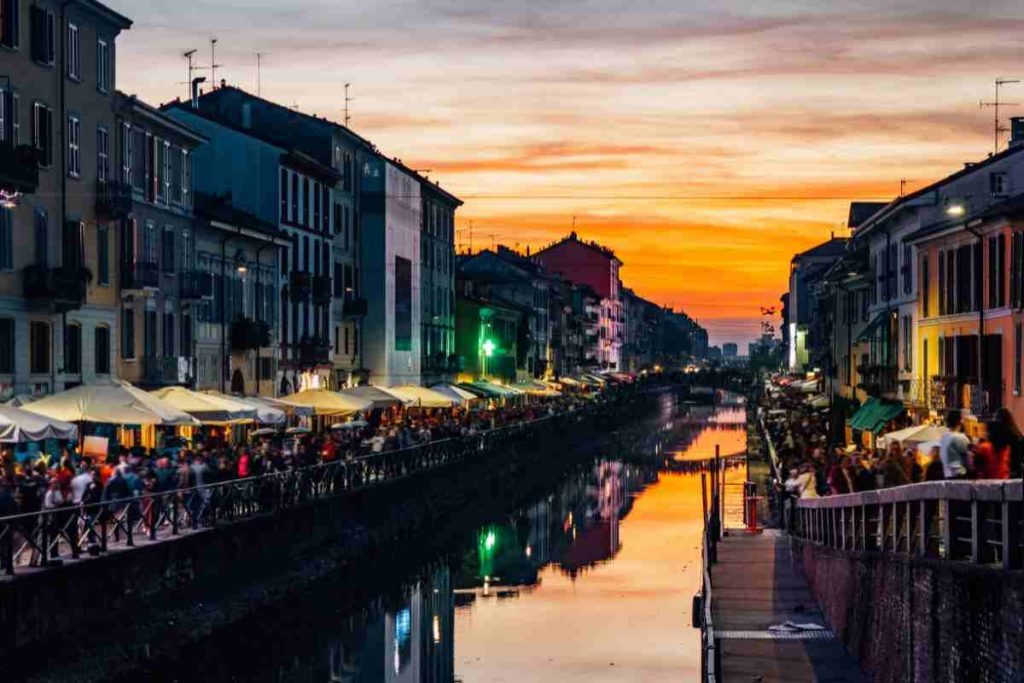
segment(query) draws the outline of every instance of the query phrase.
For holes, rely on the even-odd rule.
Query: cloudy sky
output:
[[[712,343],[745,342],[758,333],[759,307],[778,303],[792,254],[843,230],[849,201],[859,199],[888,200],[898,193],[902,177],[912,190],[992,151],[992,111],[979,109],[979,99],[991,99],[994,77],[1024,77],[1024,23],[1017,0],[798,1],[753,3],[734,0],[425,0],[154,1],[107,0],[136,23],[119,41],[119,88],[155,103],[186,95],[184,50],[197,47],[202,64],[209,64],[209,37],[218,37],[218,77],[245,89],[256,90],[255,52],[262,52],[261,94],[311,113],[342,119],[344,82],[352,83],[352,128],[467,200],[457,220],[461,246],[479,248],[498,241],[537,248],[570,231],[574,215],[580,234],[613,247],[626,264],[621,274],[627,286],[660,303],[684,308],[711,329]],[[1004,99],[1024,102],[1024,86],[1007,86]]]

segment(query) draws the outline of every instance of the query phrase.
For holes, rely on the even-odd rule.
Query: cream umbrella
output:
[[[450,408],[457,402],[449,396],[429,388],[415,385],[403,385],[396,387],[388,387],[385,391],[394,395],[406,403],[415,406],[423,408]]]
[[[200,424],[195,418],[153,395],[138,389],[125,381],[108,385],[84,385],[42,398],[25,406],[23,410],[67,422],[91,422],[124,425],[187,425],[196,426]]]
[[[460,404],[467,403],[473,401],[479,400],[479,396],[456,385],[448,383],[439,383],[430,387],[432,390],[447,396]]]
[[[380,387],[369,385],[360,386],[342,389],[337,392],[346,396],[355,398],[359,400],[371,402],[370,409],[382,409],[402,406],[406,401],[390,393],[387,390]]]
[[[237,424],[251,422],[256,419],[256,408],[226,396],[197,392],[181,386],[169,386],[149,393],[191,415],[204,424]]]
[[[288,395],[286,401],[293,404],[311,407],[317,416],[347,416],[370,409],[373,405],[372,401],[339,392],[330,391],[325,389],[308,389]]]
[[[11,406],[0,406],[0,442],[13,443],[36,441],[52,438],[71,440],[77,439],[78,429],[76,425]]]
[[[287,397],[283,398],[274,398],[263,396],[252,396],[245,399],[254,404],[262,405],[283,411],[288,416],[312,416],[314,412],[313,408],[306,405],[302,405],[290,402]]]
[[[250,397],[232,396],[212,390],[208,390],[201,393],[226,399],[247,406],[255,411],[255,419],[257,423],[268,425],[283,425],[287,420],[287,412],[281,407],[268,404],[254,399]]]

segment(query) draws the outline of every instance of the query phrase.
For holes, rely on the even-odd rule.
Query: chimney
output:
[[[198,102],[200,93],[199,88],[200,84],[206,81],[206,77],[196,77],[192,79],[191,86],[192,100],[191,105],[193,109],[199,109],[199,102]]]
[[[1015,147],[1024,144],[1024,116],[1010,117],[1010,126],[1011,134],[1009,144],[1010,147]]]

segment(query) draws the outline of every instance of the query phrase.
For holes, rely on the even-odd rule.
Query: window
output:
[[[110,285],[110,259],[109,236],[109,227],[100,224],[97,228],[97,240],[98,284],[102,286]]]
[[[142,251],[142,260],[149,263],[157,263],[157,249],[156,226],[152,221],[148,221],[144,224]]]
[[[168,150],[169,143],[162,141],[158,138],[154,138],[155,151],[154,168],[154,187],[156,199],[161,202],[166,202],[168,195],[169,175],[168,160],[169,148]]]
[[[0,45],[11,49],[15,49],[19,48],[20,18],[19,14],[20,10],[20,0],[0,0]]]
[[[101,39],[97,41],[97,63],[96,67],[97,89],[101,92],[106,93],[110,92],[112,70],[111,68],[110,49],[108,43]]]
[[[310,222],[310,182],[308,177],[303,177],[302,182],[302,191],[301,200],[302,214],[301,225],[309,228]]]
[[[14,374],[14,320],[10,318],[0,318],[0,374]]]
[[[1008,195],[1008,178],[1006,172],[992,172],[989,177],[990,183],[990,191],[993,196],[1000,197]]]
[[[181,167],[184,162],[184,158],[180,149],[172,149],[168,155],[169,165],[169,171],[168,176],[170,183],[169,201],[176,204],[181,204],[183,200],[183,194],[182,190],[183,186],[184,175]]]
[[[396,351],[412,351],[412,265],[410,260],[396,256],[395,261],[394,330]]]
[[[109,180],[109,145],[108,140],[109,138],[107,129],[102,127],[97,129],[97,178],[98,182],[104,183]]]
[[[120,182],[126,185],[132,183],[132,162],[133,140],[131,125],[122,121],[120,128],[121,164],[121,169]]]
[[[121,332],[121,356],[125,359],[130,360],[135,358],[135,322],[134,309],[130,306],[122,309]]]
[[[13,268],[13,210],[9,208],[0,208],[0,269],[5,270],[9,270]]]
[[[175,236],[174,229],[170,226],[166,226],[162,235],[162,268],[165,273],[175,273]]]
[[[66,61],[67,75],[73,79],[77,80],[81,80],[81,66],[80,31],[76,24],[69,23],[67,26],[67,54]]]
[[[191,158],[187,150],[182,149],[180,152],[181,159],[180,163],[181,181],[181,196],[180,200],[183,206],[190,207],[191,185]]]
[[[322,210],[322,218],[323,222],[322,227],[322,231],[326,233],[330,233],[330,208],[331,204],[329,188],[324,184],[322,187],[322,200],[321,204]]]
[[[928,317],[930,314],[930,281],[929,262],[927,254],[921,256],[919,276],[920,280],[921,308],[921,317]]]
[[[163,316],[163,357],[173,357],[175,354],[175,317],[173,312],[165,312]]]
[[[97,326],[94,331],[94,347],[95,361],[94,369],[96,374],[110,374],[110,331],[109,327],[103,326]]]
[[[64,369],[64,373],[76,375],[81,374],[82,368],[82,329],[80,325],[76,324],[70,324],[65,327]]]
[[[74,116],[70,116],[67,123],[68,145],[68,167],[67,171],[70,176],[75,178],[79,177],[81,173],[80,144],[80,122],[78,118]]]
[[[901,276],[903,288],[903,294],[907,295],[912,293],[913,289],[912,273],[912,248],[910,244],[903,244],[903,257],[901,271]]]
[[[20,132],[18,103],[18,96],[9,89],[0,88],[0,142],[9,142],[13,147],[19,144]]]
[[[30,374],[48,374],[50,370],[50,346],[51,342],[50,333],[50,326],[47,322],[33,321],[29,323],[30,363]]]
[[[53,157],[52,143],[53,111],[43,103],[37,102],[33,104],[32,135],[32,145],[39,155],[39,162],[41,166],[48,167],[52,165]]]
[[[313,192],[313,228],[318,231],[322,230],[321,215],[321,196],[322,196],[319,183],[314,183],[312,188]]]
[[[30,12],[31,48],[31,56],[34,61],[46,65],[54,64],[55,48],[55,15],[50,11],[32,4]]]
[[[280,213],[279,221],[284,222],[288,221],[288,173],[286,169],[282,168],[280,170],[280,184],[279,191],[280,195],[279,199]]]
[[[912,339],[911,316],[902,316],[902,322],[901,339],[902,343],[903,369],[909,373],[912,369]]]
[[[291,178],[290,208],[289,217],[290,221],[294,223],[298,222],[299,218],[299,194],[298,175],[294,173],[290,174]]]
[[[34,253],[35,263],[42,266],[48,265],[48,215],[45,209],[37,206],[34,211],[33,233]]]

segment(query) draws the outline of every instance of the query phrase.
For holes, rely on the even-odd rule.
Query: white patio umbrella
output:
[[[393,387],[387,387],[386,391],[402,400],[408,405],[424,408],[449,408],[456,404],[455,400],[449,396],[433,389],[415,385],[404,385]]]
[[[206,424],[234,424],[252,422],[256,417],[256,408],[226,396],[196,392],[181,386],[171,386],[150,392],[154,396],[187,413]]]
[[[160,399],[125,382],[106,385],[84,385],[42,398],[27,405],[21,409],[37,414],[67,422],[91,422],[122,425],[184,425],[199,426],[198,420]]]
[[[202,392],[204,393],[222,397],[237,403],[243,404],[250,407],[255,410],[255,418],[258,423],[266,425],[283,425],[287,420],[287,412],[281,407],[276,407],[267,403],[259,401],[249,397],[231,396],[212,391]]]
[[[78,431],[77,425],[40,415],[14,406],[0,406],[0,442],[11,443],[38,441],[49,438],[72,440],[77,439]]]
[[[897,442],[906,447],[928,442],[938,442],[948,430],[945,426],[923,425],[917,425],[888,433],[879,437],[878,442],[881,447],[886,448],[893,442]]]

